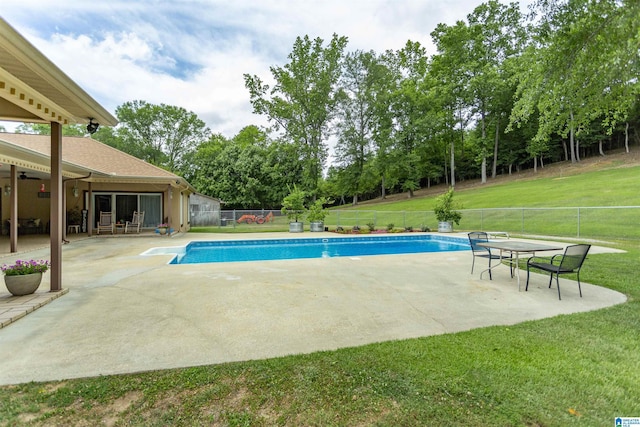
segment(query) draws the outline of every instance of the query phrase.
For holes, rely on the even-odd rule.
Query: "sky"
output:
[[[253,114],[248,91],[244,85],[244,74],[256,75],[264,81],[271,81],[270,66],[284,67],[296,37],[322,38],[327,43],[334,33],[348,38],[347,51],[372,50],[378,53],[401,49],[408,40],[420,42],[431,56],[436,53],[430,34],[440,22],[450,25],[472,13],[482,0],[158,0],[2,0],[0,15],[55,64],[115,116],[115,109],[126,102],[136,100],[182,107],[198,115],[213,132],[231,138],[247,125],[268,125],[266,117]],[[530,3],[522,0],[521,8]]]

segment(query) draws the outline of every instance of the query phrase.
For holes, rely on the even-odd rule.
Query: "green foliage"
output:
[[[125,151],[152,164],[163,167],[177,174],[186,167],[184,161],[197,146],[208,139],[210,131],[202,120],[198,118],[196,114],[180,107],[163,104],[157,105],[137,100],[135,101],[127,102],[116,108],[116,114],[120,124],[118,128],[118,136],[122,141],[122,148],[126,148]]]
[[[348,39],[334,34],[327,46],[323,46],[324,41],[320,38],[312,40],[307,36],[296,38],[292,51],[289,55],[290,62],[283,67],[271,67],[272,76],[276,83],[272,89],[257,76],[244,75],[245,85],[249,91],[254,113],[266,115],[270,121],[274,123],[276,129],[284,129],[286,140],[295,145],[304,165],[303,185],[307,190],[315,192],[327,157],[327,149],[328,125],[334,115],[339,96],[337,85],[341,70],[341,62]]]
[[[305,202],[306,192],[297,187],[295,184],[293,188],[290,192],[282,201],[282,207],[281,212],[288,217],[290,221],[295,222],[299,222],[299,219],[303,217],[305,212]]]
[[[310,204],[307,210],[306,216],[309,222],[320,222],[324,221],[329,212],[324,208],[324,204],[328,203],[327,199],[323,197],[320,197]]]
[[[454,189],[450,188],[447,192],[437,197],[434,208],[435,215],[438,221],[443,222],[451,222],[459,225],[462,215],[457,209],[460,209],[459,204],[454,203],[453,196],[454,198]]]

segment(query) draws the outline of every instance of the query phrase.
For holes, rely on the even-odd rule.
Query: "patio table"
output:
[[[509,252],[512,256],[509,258],[505,258],[515,269],[518,285],[518,289],[520,292],[519,259],[519,255],[527,253],[534,256],[536,252],[549,251],[559,251],[564,250],[564,246],[542,244],[527,242],[508,240],[504,240],[502,241],[493,241],[478,243],[477,246],[499,250],[500,254],[500,262],[492,267],[491,266],[487,269],[481,272],[480,277],[482,279],[482,274],[490,270],[496,266],[502,264],[503,256],[503,252]]]

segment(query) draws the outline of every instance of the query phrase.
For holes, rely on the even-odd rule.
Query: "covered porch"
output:
[[[62,291],[62,245],[65,229],[63,209],[64,203],[62,155],[63,151],[62,136],[62,126],[66,124],[86,124],[88,133],[94,133],[99,125],[115,126],[118,120],[92,98],[77,84],[7,23],[4,19],[0,18],[0,120],[27,123],[50,123],[49,150],[48,162],[41,156],[30,157],[29,153],[16,157],[13,162],[3,158],[2,168],[8,170],[8,182],[2,189],[9,199],[10,247],[11,252],[17,252],[18,224],[18,206],[17,193],[10,190],[18,188],[19,168],[25,168],[49,174],[49,239],[51,268],[50,291]]]

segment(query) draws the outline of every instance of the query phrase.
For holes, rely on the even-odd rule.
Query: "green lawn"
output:
[[[628,253],[590,255],[580,279],[626,293],[628,303],[597,311],[563,316],[515,325],[484,328],[461,333],[382,343],[334,351],[256,361],[146,373],[0,387],[0,425],[131,425],[328,426],[378,425],[383,426],[441,425],[454,426],[613,426],[615,416],[640,416],[640,290],[637,271],[640,264],[640,240],[626,239],[610,243]],[[638,204],[639,168],[627,168],[599,174],[500,185],[458,193],[466,207],[500,207],[499,200],[509,200],[520,205],[526,199],[529,206],[569,206],[588,205]],[[628,226],[638,228],[637,219],[622,226],[613,225],[622,238]],[[536,234],[544,234],[553,222],[542,220]],[[421,211],[430,201],[399,202],[405,205],[422,203]],[[564,194],[564,198],[548,196],[555,192]]]

